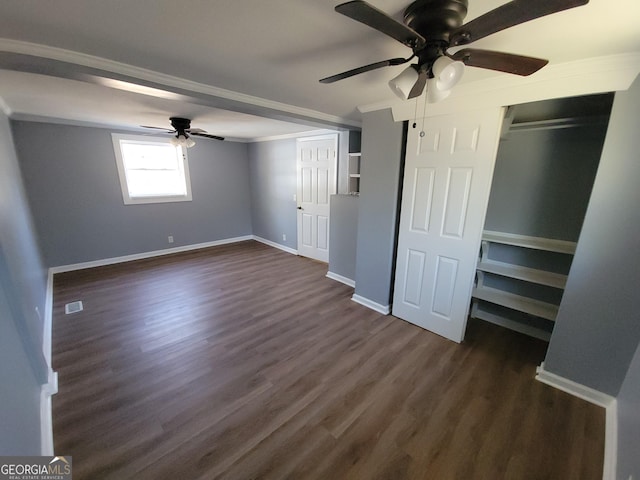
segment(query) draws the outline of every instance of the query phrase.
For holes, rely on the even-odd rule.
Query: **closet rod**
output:
[[[609,115],[600,115],[598,116],[572,117],[525,122],[512,123],[509,130],[511,132],[518,131],[516,132],[528,131],[561,129],[597,125],[606,125],[609,119]]]

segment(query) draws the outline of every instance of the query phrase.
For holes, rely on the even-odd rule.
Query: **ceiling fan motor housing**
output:
[[[449,32],[461,26],[467,13],[468,5],[468,0],[417,0],[408,6],[404,13],[404,23],[429,41],[438,40],[449,43]]]
[[[449,45],[450,32],[461,26],[467,13],[468,5],[468,0],[417,0],[408,6],[404,13],[404,23],[426,39],[426,44],[417,48],[414,52],[419,60],[419,69],[427,71],[430,78],[433,76],[431,70],[434,61],[445,53]]]
[[[190,128],[191,121],[189,119],[178,117],[170,117],[170,121],[172,126],[178,133],[179,134],[184,134],[186,130]]]

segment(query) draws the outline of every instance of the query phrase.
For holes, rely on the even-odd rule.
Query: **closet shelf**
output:
[[[511,122],[509,131],[524,131],[547,130],[582,127],[592,125],[606,125],[609,120],[609,115],[589,115],[589,116],[558,118],[538,121],[531,121],[512,123]]]
[[[567,277],[566,275],[530,268],[518,265],[511,264],[490,260],[482,260],[478,262],[477,270],[506,277],[512,278],[529,282],[561,289],[565,288]]]
[[[356,157],[360,157],[361,156],[361,152],[354,152],[347,154],[350,156]]]
[[[497,243],[527,248],[567,254],[575,254],[576,244],[577,243],[563,240],[543,238],[510,233],[492,231],[484,230],[482,240]]]
[[[558,311],[558,306],[544,302],[538,300],[483,286],[474,288],[472,297],[489,302],[522,312],[546,319],[554,322]]]
[[[353,173],[348,176],[351,178],[360,178],[361,176],[361,174],[357,173]]]
[[[476,318],[495,324],[542,340],[548,342],[550,341],[551,333],[535,326],[519,322],[487,311],[475,300],[473,307],[471,317]]]

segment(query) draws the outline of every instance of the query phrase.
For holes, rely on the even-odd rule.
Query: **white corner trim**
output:
[[[252,238],[254,240],[267,245],[281,250],[294,255],[298,255],[298,251],[289,247],[280,244],[255,235],[253,235]]]
[[[606,420],[605,429],[605,447],[603,473],[603,480],[616,480],[617,470],[618,440],[618,422],[617,401],[615,398],[606,408],[605,416]]]
[[[355,281],[353,280],[333,272],[330,271],[329,270],[325,276],[331,279],[342,283],[353,288],[355,288]]]
[[[52,404],[51,397],[58,392],[58,377],[57,373],[50,370],[48,377],[48,383],[41,386],[40,405],[41,442],[41,456],[54,456],[54,449],[52,417]]]
[[[543,362],[537,369],[536,380],[601,407],[605,408],[605,444],[603,474],[603,480],[616,480],[617,456],[618,430],[617,400],[613,397],[553,373],[546,371]]]
[[[543,362],[536,370],[536,380],[546,384],[601,407],[606,408],[616,399],[611,396],[558,375],[545,370]]]
[[[7,117],[11,117],[12,113],[11,109],[4,99],[0,95],[0,111],[2,111]]]
[[[382,305],[375,302],[359,295],[355,294],[352,297],[352,301],[353,301],[371,309],[380,313],[384,315],[388,315],[391,311],[390,305]]]
[[[43,325],[43,346],[42,344],[43,353],[47,366],[50,370],[52,367],[52,332],[53,310],[53,273],[50,268],[47,274],[47,280],[45,296],[44,316]]]
[[[244,241],[253,240],[253,236],[248,235],[246,236],[224,239],[210,242],[188,245],[184,246],[129,255],[81,263],[52,267],[48,270],[53,274],[67,272],[110,265],[160,256],[183,252]]]
[[[348,119],[305,108],[287,104],[204,84],[119,62],[78,52],[45,45],[4,38],[0,38],[0,51],[35,56],[65,62],[115,73],[168,86],[205,94],[247,104],[281,111],[296,115],[304,116],[328,122],[360,127],[361,123]]]
[[[48,383],[41,385],[40,402],[41,453],[44,456],[50,456],[54,455],[53,431],[52,418],[52,405],[51,396],[58,392],[58,374],[52,370],[52,330],[53,308],[53,272],[49,270],[47,276],[43,325],[43,341],[42,348],[48,371]]]

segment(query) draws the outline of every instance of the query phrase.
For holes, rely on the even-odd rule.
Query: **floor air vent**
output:
[[[79,312],[83,310],[83,305],[82,301],[74,301],[76,302],[72,302],[65,305],[65,314],[70,314]]]

